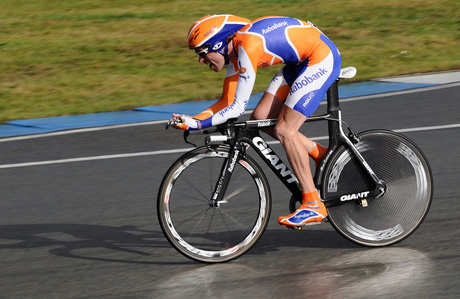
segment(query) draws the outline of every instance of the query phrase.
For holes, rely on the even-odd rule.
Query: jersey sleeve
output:
[[[215,103],[210,107],[204,111],[194,116],[193,118],[201,121],[211,117],[216,113],[221,110],[227,107],[233,103],[235,97],[235,93],[238,81],[238,73],[235,69],[235,67],[232,63],[227,66],[226,76],[224,80],[223,93],[221,99]]]
[[[244,114],[255,82],[257,66],[257,58],[253,61],[244,47],[240,45],[238,47],[238,57],[237,66],[232,71],[232,67],[227,67],[227,74],[224,83],[224,90],[222,98],[216,103],[208,109],[197,115],[193,118],[200,120],[201,128],[204,128],[221,124],[231,118],[236,118]],[[233,64],[228,65],[233,67]]]

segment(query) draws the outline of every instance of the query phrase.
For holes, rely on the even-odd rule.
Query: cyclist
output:
[[[268,16],[251,21],[244,18],[231,15],[210,15],[200,19],[193,24],[188,33],[188,44],[190,49],[195,49],[199,62],[207,64],[212,71],[219,72],[225,67],[226,71],[222,98],[208,109],[193,117],[173,113],[173,119],[183,121],[175,127],[186,130],[196,130],[224,123],[228,119],[240,116],[244,113],[255,82],[257,68],[283,63],[285,66],[276,74],[266,90],[250,118],[255,119],[277,118],[278,122],[274,130],[267,132],[280,141],[286,152],[288,159],[301,187],[303,199],[300,208],[290,215],[278,218],[278,222],[282,225],[297,227],[306,224],[320,223],[327,215],[326,208],[320,199],[314,184],[309,165],[308,154],[318,163],[326,152],[326,148],[312,141],[298,131],[300,127],[319,105],[327,90],[338,77],[340,71],[341,59],[338,49],[325,35],[310,22],[286,17]]]

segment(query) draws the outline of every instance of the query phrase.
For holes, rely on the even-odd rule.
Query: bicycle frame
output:
[[[221,125],[197,131],[184,131],[185,142],[190,134],[207,134],[205,144],[184,154],[173,163],[163,178],[158,194],[157,211],[160,226],[170,244],[186,257],[203,262],[224,262],[239,257],[250,249],[259,240],[267,226],[272,208],[272,196],[265,170],[254,157],[251,147],[292,194],[288,207],[291,213],[298,210],[302,197],[302,191],[295,175],[269,145],[260,130],[270,133],[267,129],[273,130],[277,123],[276,119],[241,121],[230,119]],[[416,144],[403,135],[387,130],[369,130],[355,135],[342,119],[338,93],[338,85],[336,81],[327,91],[327,113],[309,117],[305,122],[311,122],[324,120],[328,122],[329,145],[326,153],[317,167],[313,179],[322,201],[326,205],[329,221],[336,231],[352,242],[373,247],[391,245],[404,239],[417,229],[427,214],[433,195],[433,182],[430,167],[426,158]],[[340,78],[352,78],[357,69],[350,67],[341,70]],[[166,126],[180,124],[180,119],[172,119]],[[287,225],[289,229],[301,229]],[[348,132],[344,133],[344,127],[348,128]],[[379,177],[384,178],[386,182],[382,182]]]
[[[208,136],[206,139],[206,146],[213,142],[223,142],[229,145],[231,150],[228,157],[222,167],[220,177],[216,185],[212,198],[209,202],[210,206],[218,207],[222,203],[226,188],[231,177],[235,163],[237,163],[239,155],[244,155],[246,150],[245,144],[249,144],[290,191],[297,200],[301,201],[301,191],[300,186],[294,174],[282,160],[261,136],[258,132],[263,128],[273,127],[277,124],[277,119],[257,120],[252,120],[244,122],[235,123],[235,119],[232,119],[219,126],[213,131],[208,130],[198,131],[197,133],[205,134],[218,131],[225,136]],[[311,122],[328,120],[329,148],[327,153],[319,165],[314,177],[315,186],[319,189],[322,183],[323,174],[330,159],[335,151],[344,144],[352,151],[365,171],[369,176],[374,185],[372,189],[368,190],[356,190],[355,194],[366,192],[369,197],[379,197],[384,194],[386,187],[383,181],[381,181],[370,167],[354,145],[359,141],[358,137],[350,130],[348,137],[344,132],[342,124],[341,110],[339,106],[338,87],[338,81],[335,81],[328,90],[327,95],[327,114],[321,115],[314,115],[308,118],[305,122]],[[323,199],[326,206],[341,204],[343,201],[340,197]],[[186,142],[190,131],[184,131],[184,138]]]
[[[377,177],[377,176],[354,145],[354,143],[359,142],[359,138],[351,131],[348,135],[344,133],[340,105],[339,107],[338,84],[338,80],[332,84],[327,93],[327,114],[323,115],[309,117],[306,122],[324,120],[328,120],[329,146],[327,153],[321,162],[315,174],[314,182],[317,187],[321,185],[324,171],[329,159],[339,146],[346,144],[352,151],[375,185],[374,190],[365,190],[369,192],[369,196],[374,197],[380,197],[385,193],[386,187],[384,182]]]

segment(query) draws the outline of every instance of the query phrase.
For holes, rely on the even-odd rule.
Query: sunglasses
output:
[[[199,51],[195,51],[196,54],[201,58],[202,58],[207,55],[209,51],[209,47],[207,47]]]

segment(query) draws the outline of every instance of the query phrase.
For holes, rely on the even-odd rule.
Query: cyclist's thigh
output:
[[[308,117],[314,112],[319,105],[331,84],[333,83],[336,78],[334,75],[334,66],[332,52],[324,60],[314,65],[308,65],[302,70],[292,84],[290,91],[285,102],[287,106],[303,114]]]
[[[287,65],[277,72],[277,73],[267,87],[265,91],[267,93],[269,93],[276,96],[276,97],[282,101],[284,101],[289,93],[290,87],[289,83],[285,80],[288,79],[289,81],[289,78],[285,78],[285,74],[287,74],[291,72],[290,67],[291,69],[291,65]]]
[[[321,37],[322,43],[317,52],[313,53],[312,57],[301,64],[290,69],[290,74],[286,68],[285,72],[285,78],[290,87],[285,103],[289,107],[303,114],[308,117],[315,111],[324,97],[328,89],[339,76],[341,64],[341,59],[339,51],[333,43],[324,36]]]
[[[264,93],[257,106],[252,114],[251,119],[266,119],[277,118],[280,112],[288,93],[289,93],[290,87],[286,81],[284,75],[283,68],[277,72],[267,87]]]
[[[256,107],[251,116],[251,119],[261,120],[262,119],[272,119],[277,118],[284,104],[282,100],[281,100],[275,95],[268,92],[265,92]]]

